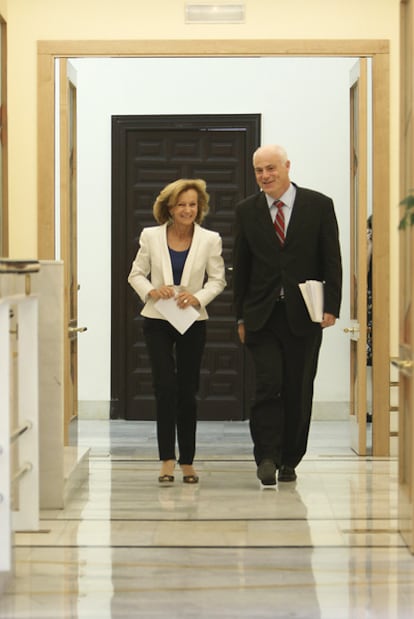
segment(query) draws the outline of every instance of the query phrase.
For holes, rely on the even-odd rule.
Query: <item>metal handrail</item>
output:
[[[31,471],[33,467],[32,463],[28,462],[25,462],[22,467],[20,467],[12,477],[11,481],[14,483],[17,481],[27,473]]]
[[[27,530],[34,531],[39,529],[39,475],[38,452],[38,346],[39,342],[38,327],[38,295],[30,295],[30,290],[26,285],[25,294],[14,292],[0,299],[0,347],[2,363],[0,365],[0,406],[2,413],[0,421],[0,575],[10,573],[12,568],[12,531]],[[10,337],[11,319],[15,317],[19,327],[19,338],[15,341],[16,352]],[[12,443],[17,441],[15,448],[18,453],[14,454],[10,448]],[[16,368],[12,365],[15,355],[19,357]],[[16,402],[12,397],[13,390],[16,386]],[[4,264],[0,262],[0,273],[4,273]],[[26,279],[30,280],[30,273],[23,271]],[[13,417],[15,426],[11,427],[10,422]],[[19,457],[27,459],[21,463]],[[11,470],[14,463],[16,468]]]
[[[11,433],[10,438],[10,442],[12,443],[23,434],[27,431],[31,429],[33,426],[32,422],[28,421],[27,422],[18,428],[14,429]]]

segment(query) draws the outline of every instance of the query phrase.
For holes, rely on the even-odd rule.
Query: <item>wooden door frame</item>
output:
[[[54,101],[55,79],[54,62],[56,58],[97,57],[169,57],[173,58],[198,57],[302,57],[372,57],[373,105],[373,226],[375,230],[375,243],[373,249],[373,275],[374,307],[388,308],[386,312],[374,312],[373,327],[376,337],[373,352],[373,409],[375,413],[375,423],[373,429],[373,455],[389,456],[390,373],[389,367],[390,331],[389,306],[390,265],[389,212],[390,186],[390,137],[389,133],[390,93],[389,54],[390,44],[388,40],[281,40],[265,39],[245,40],[151,40],[39,41],[37,46],[38,56],[38,137],[38,259],[53,259],[55,255],[54,178],[55,145]]]
[[[411,307],[408,311],[402,291],[406,289],[407,271],[413,271],[414,228],[409,226],[400,232],[400,284],[399,348],[398,357],[392,360],[399,371],[399,504],[398,512],[399,530],[403,539],[410,551],[414,556],[414,416],[413,405],[414,371],[410,364],[413,360],[412,342],[405,346],[404,323],[408,319],[412,339],[414,328],[413,286],[411,286]],[[414,2],[410,0],[401,0],[400,5],[400,76],[401,86],[400,109],[400,199],[404,200],[414,188],[414,175],[411,164],[414,153],[414,123],[411,112],[414,99],[414,79],[407,80],[407,73],[411,73],[414,62],[414,46],[412,42],[412,33],[414,29]],[[399,210],[401,219],[405,214],[405,209],[402,205]],[[411,246],[411,256],[406,254]],[[408,367],[403,367],[406,362]]]
[[[350,86],[350,195],[350,232],[350,287],[351,323],[356,319],[359,326],[358,339],[350,338],[350,390],[351,408],[350,412],[351,432],[351,445],[358,455],[367,455],[367,371],[366,367],[367,345],[367,262],[366,235],[367,207],[367,190],[368,184],[367,169],[368,156],[367,139],[368,114],[367,105],[367,59],[362,57],[357,64],[358,68],[358,76],[352,74],[352,82]],[[357,194],[355,195],[354,178],[357,177]],[[355,128],[357,132],[357,140],[355,136]],[[354,211],[357,204],[358,212]],[[357,260],[355,265],[355,255]]]
[[[61,259],[63,260],[64,272],[64,310],[63,326],[64,330],[63,345],[63,374],[65,388],[70,380],[70,345],[68,336],[70,291],[69,280],[69,274],[70,266],[69,262],[70,232],[69,220],[70,216],[69,191],[69,170],[67,153],[69,148],[69,106],[67,76],[67,58],[59,58],[59,97],[60,105],[59,132],[60,154],[59,170],[61,191],[60,196],[61,212],[60,225]],[[63,423],[64,433],[64,444],[68,445],[69,431],[69,424],[71,419],[70,410],[70,400],[71,390],[64,388],[64,419]]]
[[[77,357],[77,348],[76,335],[70,335],[70,329],[77,329],[77,323],[73,325],[73,318],[70,308],[72,302],[74,305],[74,312],[77,316],[77,298],[73,299],[74,292],[73,287],[77,287],[77,276],[72,282],[73,270],[77,273],[77,254],[72,250],[76,245],[77,239],[73,230],[73,225],[76,220],[76,194],[74,199],[71,184],[76,181],[71,176],[70,154],[71,143],[74,142],[74,155],[76,167],[76,124],[71,123],[71,103],[70,88],[77,88],[70,80],[67,69],[68,59],[61,56],[59,60],[59,103],[60,125],[59,129],[60,159],[60,202],[61,206],[60,229],[61,258],[64,264],[64,331],[63,344],[64,366],[64,385],[72,384],[72,389],[64,388],[64,445],[69,444],[69,425],[72,419],[77,416],[77,367],[72,365],[72,359]],[[75,254],[74,265],[71,258]]]

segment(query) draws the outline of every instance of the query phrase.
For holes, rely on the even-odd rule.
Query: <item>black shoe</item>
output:
[[[261,482],[263,486],[272,486],[276,485],[276,467],[273,461],[269,459],[263,459],[260,463],[257,469],[257,477]]]
[[[297,476],[294,468],[287,465],[281,465],[278,475],[278,481],[283,482],[291,482],[296,480]]]

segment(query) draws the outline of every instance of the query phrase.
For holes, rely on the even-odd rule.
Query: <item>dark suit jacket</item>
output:
[[[324,281],[324,311],[339,317],[341,297],[342,273],[338,229],[333,203],[330,198],[313,190],[297,187],[295,200],[283,248],[279,244],[273,225],[264,193],[254,194],[237,205],[234,246],[233,277],[234,300],[237,319],[243,319],[247,330],[256,331],[263,327],[270,316],[277,298],[283,288],[289,323],[295,335],[304,335],[319,326],[311,321],[298,285],[308,279]]]

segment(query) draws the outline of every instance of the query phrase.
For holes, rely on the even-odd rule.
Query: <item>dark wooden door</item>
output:
[[[231,262],[234,209],[237,202],[257,189],[250,159],[260,139],[260,115],[234,115],[170,116],[113,116],[112,121],[112,373],[112,418],[140,419],[155,419],[155,411],[150,369],[142,333],[141,302],[127,283],[127,277],[138,246],[139,235],[143,227],[156,225],[152,213],[152,205],[161,188],[177,178],[204,178],[210,198],[210,212],[203,225],[219,232],[223,241],[223,257],[228,268]],[[246,388],[248,379],[243,349],[238,342],[232,305],[232,270],[226,268],[227,288],[208,308],[207,341],[202,369],[199,396],[199,419],[218,420],[240,420],[246,417]]]

